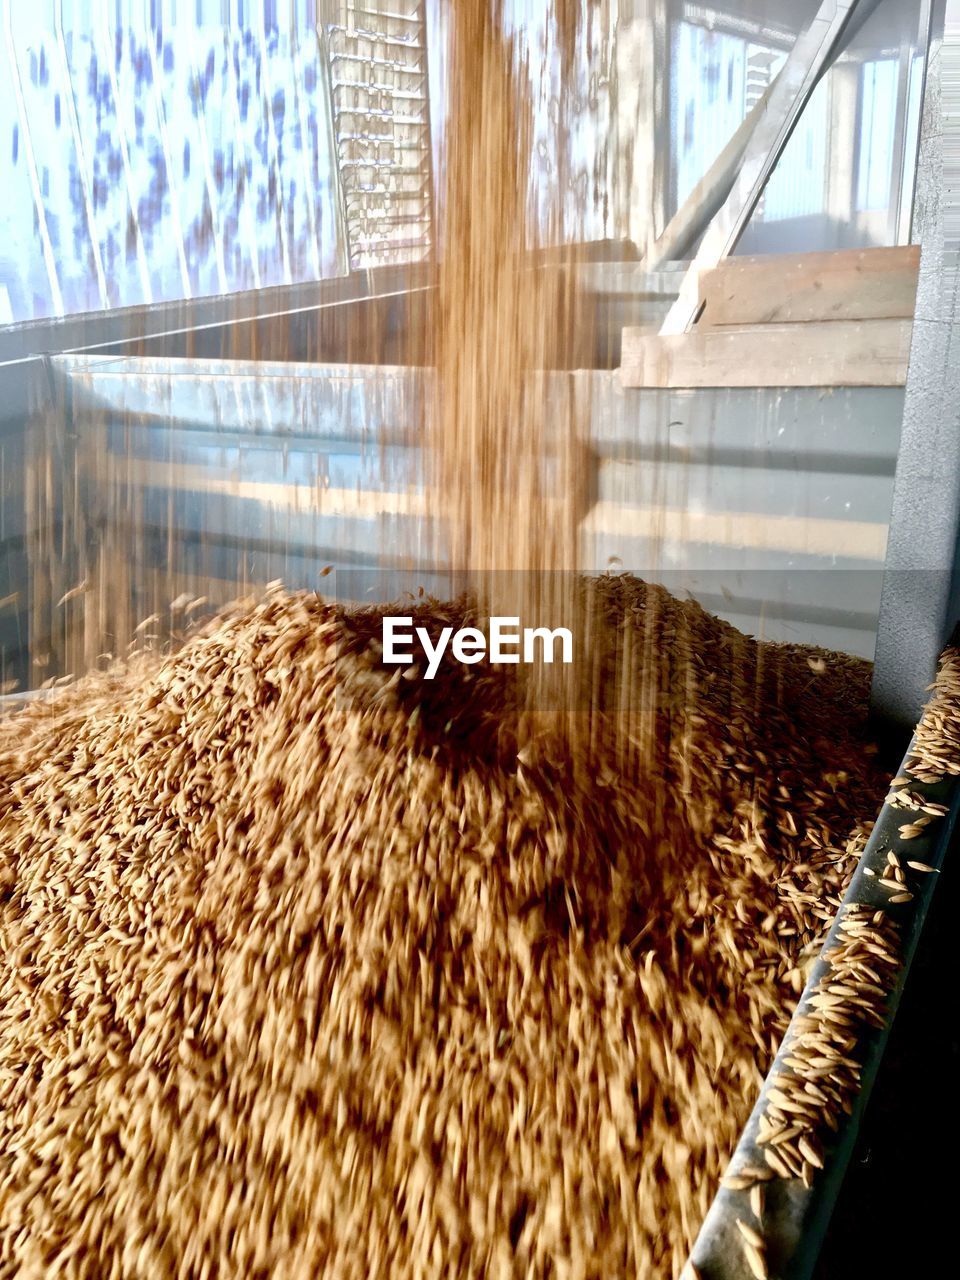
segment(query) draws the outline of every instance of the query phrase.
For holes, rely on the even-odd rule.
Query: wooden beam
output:
[[[623,387],[657,388],[849,386],[901,386],[905,382],[913,322],[901,319],[883,320],[764,325],[739,328],[699,329],[680,335],[651,335],[633,327],[623,329],[621,380]]]
[[[913,318],[919,266],[919,246],[910,246],[818,253],[730,258],[700,277],[700,300],[704,308],[699,325],[709,327],[787,322],[806,322],[866,319]]]

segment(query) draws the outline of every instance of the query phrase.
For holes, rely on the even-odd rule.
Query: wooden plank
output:
[[[730,258],[700,278],[700,300],[704,308],[699,324],[712,326],[864,319],[913,318],[919,265],[919,246],[909,246],[821,253]]]
[[[864,321],[814,322],[803,324],[759,325],[739,328],[697,329],[684,335],[650,335],[634,327],[623,329],[621,382],[624,387],[672,388],[726,387],[901,386],[905,382],[913,322],[901,319]]]

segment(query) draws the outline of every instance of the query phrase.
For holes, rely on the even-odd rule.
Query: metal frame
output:
[[[955,311],[960,266],[960,0],[935,0],[925,87],[917,204],[922,240],[920,284],[882,600],[874,685],[875,708],[898,727],[916,723],[939,657],[960,613],[960,320]],[[861,1086],[851,1115],[843,1122],[811,1187],[778,1179],[768,1184],[763,1229],[771,1271],[785,1280],[809,1280],[856,1140],[937,879],[936,874],[912,877],[912,900],[891,907],[879,887],[890,850],[939,870],[951,843],[960,811],[960,780],[952,776],[938,783],[910,782],[911,790],[948,807],[947,816],[907,844],[902,843],[903,811],[885,802],[843,902],[891,911],[900,926],[902,962],[883,1026],[861,1044]],[[690,1255],[702,1280],[748,1280],[750,1274],[736,1220],[752,1221],[746,1192],[722,1187],[711,1206]],[[789,1047],[789,1030],[728,1167],[730,1174],[764,1162],[756,1139],[771,1080]],[[825,967],[822,957],[807,983],[794,1017],[802,1017]],[[912,742],[899,773],[909,775]],[[835,923],[824,946],[829,951],[839,926]]]
[[[331,19],[322,6],[315,29],[319,48],[319,72],[326,104],[326,132],[336,193],[334,204],[337,227],[336,237],[339,275],[348,275],[351,269],[348,234],[346,200],[339,163],[334,113],[335,109],[329,46],[326,33],[326,27]]]
[[[393,0],[392,7],[383,0],[344,0],[336,7],[328,0],[327,13],[336,8],[336,21],[325,21],[322,33],[344,229],[350,268],[356,271],[379,263],[407,261],[414,254],[428,259],[434,252],[432,146],[430,127],[426,14],[423,0]],[[418,141],[405,141],[393,133],[394,126],[419,132]],[[359,52],[364,43],[394,49],[395,55]],[[388,146],[392,158],[383,161],[377,153],[380,143]],[[408,232],[396,239],[389,234],[393,227]],[[372,181],[357,177],[364,172],[376,174]],[[382,136],[370,131],[382,120]],[[398,77],[412,81],[402,88],[396,81]],[[407,109],[398,114],[396,104],[407,104]],[[374,155],[362,154],[364,147],[373,148]],[[401,24],[403,35],[391,30]],[[355,93],[359,99],[355,104],[349,98]]]
[[[921,0],[921,13],[918,28],[918,42],[925,52],[921,67],[920,110],[912,139],[905,139],[905,146],[909,146],[914,156],[918,159],[927,83],[928,57],[926,56],[931,46],[934,30],[935,12],[937,8],[936,0]],[[909,243],[913,242],[916,193],[916,163],[914,179],[908,192],[901,190],[901,211],[898,235],[899,243]]]
[[[718,156],[670,220],[645,257],[644,266],[647,271],[661,271],[668,262],[682,259],[689,255],[711,220],[717,213],[729,193],[732,182],[772,89],[772,84],[751,109]]]
[[[891,184],[892,189],[888,214],[888,238],[892,244],[908,243],[909,233],[905,240],[901,235],[901,218],[904,195],[904,170],[908,147],[906,115],[909,91],[911,60],[909,47],[902,43],[898,60],[897,95],[895,114],[895,136],[893,148],[894,162]]]
[[[675,335],[687,332],[699,314],[699,274],[718,265],[736,246],[794,129],[821,76],[880,0],[823,0],[816,15],[797,40],[777,78],[771,86],[745,146],[729,148],[725,166],[732,188],[714,217],[685,276],[679,296],[660,328],[661,335]]]

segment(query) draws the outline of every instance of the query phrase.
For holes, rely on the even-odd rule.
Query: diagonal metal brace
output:
[[[715,267],[735,248],[795,127],[820,77],[880,0],[824,0],[809,26],[799,37],[761,107],[755,127],[743,151],[742,160],[730,192],[711,223],[684,278],[679,295],[659,330],[662,335],[684,334],[695,321],[699,310],[699,274]]]

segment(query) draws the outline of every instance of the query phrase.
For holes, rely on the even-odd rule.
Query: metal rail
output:
[[[939,875],[908,871],[908,885],[912,900],[891,905],[889,892],[879,882],[888,871],[888,850],[896,853],[905,868],[910,860],[940,870],[953,836],[960,808],[960,779],[952,777],[937,783],[909,782],[909,790],[930,802],[948,806],[947,815],[916,838],[904,840],[899,831],[910,820],[904,809],[885,802],[816,966],[808,980],[784,1040],[730,1162],[727,1175],[765,1165],[763,1148],[758,1142],[760,1119],[765,1113],[773,1080],[790,1053],[791,1032],[798,1020],[810,1012],[815,986],[830,970],[823,957],[839,944],[838,932],[847,907],[860,906],[887,913],[899,928],[901,965],[887,1003],[884,1026],[861,1039],[858,1055],[861,1066],[861,1085],[850,1115],[843,1117],[823,1166],[808,1189],[799,1179],[774,1178],[764,1184],[766,1192],[762,1229],[769,1272],[780,1280],[810,1280],[855,1142]],[[754,1280],[736,1221],[755,1224],[747,1189],[737,1190],[720,1187],[689,1256],[702,1280]],[[906,775],[915,740],[911,741],[899,773]]]

